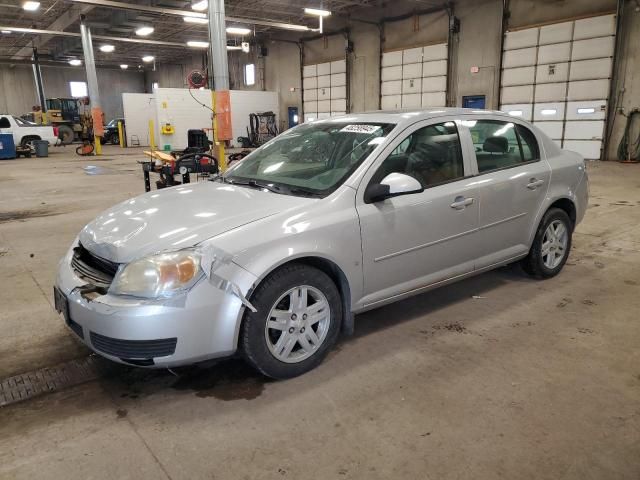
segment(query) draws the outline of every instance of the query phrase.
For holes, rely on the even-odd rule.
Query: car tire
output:
[[[291,264],[280,268],[268,276],[257,288],[251,297],[251,302],[258,312],[246,310],[242,325],[240,341],[242,351],[247,361],[264,375],[276,379],[287,379],[306,373],[319,365],[335,343],[339,334],[342,317],[342,304],[340,294],[335,284],[329,276],[319,269],[302,264]]]
[[[545,279],[553,277],[561,271],[565,264],[569,255],[572,243],[573,224],[566,211],[556,208],[551,208],[544,215],[536,232],[532,246],[527,257],[522,260],[521,264],[525,272],[536,278]]]

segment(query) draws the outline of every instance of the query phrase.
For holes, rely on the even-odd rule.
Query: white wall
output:
[[[247,136],[247,130],[250,126],[249,114],[253,113],[258,113],[270,111],[276,113],[276,121],[280,120],[278,92],[264,91],[255,91],[233,90],[230,93],[232,120],[233,144],[238,145],[237,138]]]
[[[149,120],[156,122],[156,106],[154,94],[134,94],[126,93],[122,95],[122,100],[124,107],[124,112],[127,146],[134,146],[133,138],[137,137],[141,146],[149,146],[150,142],[149,135]],[[156,132],[155,136],[157,145],[157,125],[155,125]]]
[[[153,118],[156,129],[156,148],[161,149],[170,144],[172,150],[180,150],[186,148],[188,143],[188,129],[212,129],[212,113],[210,109],[212,101],[210,90],[192,90],[177,88],[159,88],[152,94],[123,95],[123,101],[126,105],[125,118],[127,129],[127,138],[130,144],[131,134],[138,135],[142,146],[148,146],[148,121]],[[279,109],[278,92],[232,90],[230,94],[232,121],[233,144],[238,144],[237,137],[246,136],[250,113],[273,111],[278,117]],[[170,123],[174,128],[175,133],[166,135],[160,133],[163,123]],[[208,138],[212,139],[211,131]]]

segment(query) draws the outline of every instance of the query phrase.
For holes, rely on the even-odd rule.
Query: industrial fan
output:
[[[207,74],[203,72],[198,70],[193,70],[195,71],[190,72],[187,78],[187,81],[191,89],[196,89],[204,88],[207,86],[208,80]]]

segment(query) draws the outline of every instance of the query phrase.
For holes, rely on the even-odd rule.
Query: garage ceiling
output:
[[[185,23],[181,17],[74,3],[67,0],[41,0],[41,6],[35,13],[22,10],[22,0],[0,0],[0,9],[3,13],[0,22],[3,26],[79,32],[79,14],[85,12],[94,35],[104,35],[118,37],[136,38],[134,31],[143,24],[152,24],[156,31],[146,39],[183,43],[191,40],[207,40],[207,25]],[[326,1],[272,0],[226,0],[226,12],[228,16],[248,19],[299,24],[317,28],[317,18],[303,15],[303,6],[317,7],[320,3],[336,15],[370,10],[383,4],[381,0],[330,0]],[[42,36],[26,33],[0,34],[0,58],[30,59],[32,42],[36,41],[41,54],[50,59],[63,61],[83,56],[79,38]],[[108,55],[96,50],[96,59],[99,64],[138,63],[143,55],[154,55],[159,62],[170,63],[185,58],[185,47],[162,46],[118,43],[116,52]],[[190,10],[191,1],[179,0],[133,0],[125,3],[177,9]],[[244,24],[242,26],[254,28],[258,35],[275,35],[283,32],[270,27]],[[238,39],[230,36],[229,43]],[[94,45],[99,46],[102,42],[94,41]],[[198,51],[189,49],[189,55]]]

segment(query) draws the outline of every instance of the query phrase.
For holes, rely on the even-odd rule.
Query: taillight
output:
[[[58,137],[59,133],[59,131],[58,127],[53,127],[54,135],[56,137]]]

